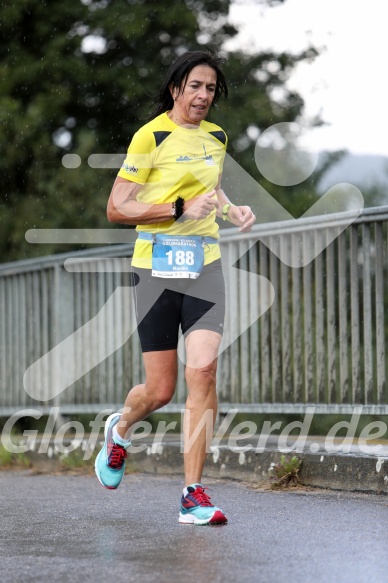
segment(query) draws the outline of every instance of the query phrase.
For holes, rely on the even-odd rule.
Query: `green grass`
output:
[[[0,444],[0,469],[17,468],[27,468],[31,466],[31,463],[27,456],[23,453],[13,453],[6,448],[3,444]]]
[[[94,462],[96,455],[94,455],[88,460],[83,460],[84,452],[79,448],[78,448],[67,454],[61,454],[58,459],[61,466],[64,469],[72,470],[77,469],[81,469],[92,470],[94,466]]]
[[[294,487],[300,484],[299,471],[301,467],[301,460],[295,456],[286,459],[286,456],[282,455],[279,463],[274,466],[272,470],[272,474],[271,478],[273,481],[271,485],[271,489],[277,489]]]

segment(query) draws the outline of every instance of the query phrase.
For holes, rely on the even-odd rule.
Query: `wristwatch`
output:
[[[226,203],[222,208],[222,217],[224,221],[228,220],[228,216],[227,215],[229,210],[231,206],[231,204],[230,203]]]

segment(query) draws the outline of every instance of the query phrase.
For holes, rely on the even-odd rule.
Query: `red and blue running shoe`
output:
[[[205,492],[205,488],[200,484],[194,484],[187,487],[187,496],[182,495],[181,506],[179,517],[179,523],[184,524],[207,525],[227,524],[227,519],[222,510],[211,503],[210,498]]]
[[[112,437],[112,433],[113,427],[117,424],[121,417],[121,413],[116,413],[109,416],[105,425],[105,442],[95,461],[95,471],[98,479],[103,486],[109,489],[115,489],[119,486],[125,471],[125,461],[127,457],[126,447],[130,446],[130,442],[126,443],[125,446],[115,443]]]

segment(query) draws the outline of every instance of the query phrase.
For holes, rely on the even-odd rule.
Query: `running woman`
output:
[[[249,206],[234,206],[221,188],[222,168],[227,145],[227,136],[222,128],[205,119],[220,97],[227,98],[227,84],[218,58],[205,51],[188,51],[179,57],[170,67],[154,103],[154,109],[147,123],[133,136],[123,165],[114,183],[108,203],[107,214],[109,221],[129,225],[135,225],[138,233],[132,260],[132,273],[137,322],[145,370],[145,382],[130,389],[121,413],[115,413],[106,420],[105,442],[96,459],[95,468],[98,479],[105,488],[116,489],[122,480],[133,425],[168,403],[173,397],[176,385],[179,331],[183,334],[186,355],[185,378],[188,392],[184,418],[184,459],[185,481],[180,503],[179,522],[185,524],[204,525],[223,524],[228,522],[224,512],[212,503],[202,483],[202,472],[213,432],[217,409],[216,379],[217,357],[222,335],[225,307],[225,289],[221,263],[217,217],[230,221],[243,232],[249,231],[256,219]]]

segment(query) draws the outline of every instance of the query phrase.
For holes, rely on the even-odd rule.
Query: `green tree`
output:
[[[164,69],[176,55],[185,50],[204,47],[220,52],[224,42],[238,32],[227,22],[230,0],[188,0],[181,2],[162,0],[70,0],[61,3],[51,0],[16,0],[1,3],[0,38],[0,115],[2,131],[0,135],[0,162],[2,195],[0,201],[0,260],[5,261],[67,250],[63,245],[31,245],[25,242],[25,230],[33,228],[109,228],[105,213],[107,199],[117,170],[97,170],[89,167],[87,160],[92,153],[124,153],[133,134],[144,121]],[[302,111],[303,102],[299,95],[286,90],[285,83],[297,61],[314,58],[315,51],[311,48],[298,55],[264,53],[251,57],[238,52],[226,54],[224,70],[230,82],[230,99],[212,114],[212,119],[224,126],[229,136],[229,153],[248,171],[259,178],[253,156],[254,136],[276,122],[295,120]],[[305,185],[306,193],[299,188],[291,198],[280,189],[266,184],[262,184],[284,204],[291,200],[295,215],[316,196],[313,184]],[[77,154],[82,160],[80,167],[70,170],[62,165],[62,156],[67,153]]]

